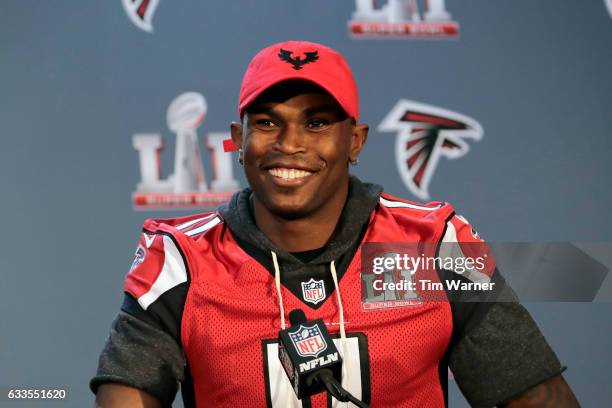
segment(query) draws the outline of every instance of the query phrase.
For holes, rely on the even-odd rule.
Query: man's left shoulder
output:
[[[455,214],[455,210],[450,203],[441,201],[433,201],[426,203],[421,203],[402,198],[386,193],[381,193],[379,199],[380,207],[389,212],[395,217],[414,219],[424,218],[432,220],[435,219],[441,222],[445,222]]]
[[[473,234],[473,238],[479,240],[480,238],[473,228],[471,223],[462,215],[456,212],[452,204],[442,201],[433,201],[426,203],[421,203],[401,198],[385,193],[381,193],[379,199],[380,206],[386,210],[391,212],[395,217],[399,216],[409,218],[424,218],[440,222],[457,230],[469,230]]]

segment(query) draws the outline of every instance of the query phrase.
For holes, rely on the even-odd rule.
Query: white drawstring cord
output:
[[[275,286],[276,286],[279,303],[281,328],[283,331],[286,327],[284,312],[284,307],[281,288],[280,283],[280,269],[278,263],[277,257],[275,252],[271,250],[275,272]],[[294,397],[293,399],[294,392],[291,384],[287,381],[288,386],[285,392],[286,396],[285,401],[285,407],[294,407]]]
[[[283,301],[280,283],[280,270],[277,259],[276,253],[273,251],[271,251],[274,265],[275,273],[275,282],[277,293],[279,300],[280,310],[280,314],[281,328],[283,331],[286,327]]]
[[[330,267],[333,281],[335,286],[336,295],[338,304],[340,325],[340,334],[343,353],[343,368],[342,372],[347,375],[342,379],[346,378],[346,381],[342,381],[344,389],[348,387],[350,383],[350,374],[351,370],[350,363],[350,353],[348,353],[348,348],[344,322],[344,314],[338,282],[337,275],[335,267],[335,262],[331,261]],[[346,407],[348,407],[348,403],[342,404]]]

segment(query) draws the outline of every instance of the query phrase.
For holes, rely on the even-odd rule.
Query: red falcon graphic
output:
[[[422,199],[429,199],[428,187],[440,157],[444,156],[450,159],[454,159],[464,156],[469,150],[469,146],[465,139],[481,140],[483,132],[481,125],[473,119],[459,113],[409,100],[400,100],[384,119],[378,127],[379,131],[389,132],[393,131],[397,133],[395,148],[397,166],[402,179],[411,192]]]
[[[160,0],[122,0],[123,6],[130,19],[136,26],[145,31],[149,32],[153,32],[152,19],[159,1]]]

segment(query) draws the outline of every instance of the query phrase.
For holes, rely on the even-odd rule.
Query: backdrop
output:
[[[94,399],[87,386],[112,321],[122,302],[123,279],[130,265],[144,218],[173,216],[197,209],[135,210],[132,196],[142,178],[140,156],[133,144],[135,134],[158,134],[164,139],[160,181],[173,173],[176,134],[167,127],[166,115],[169,104],[183,92],[196,92],[206,97],[206,118],[197,129],[206,179],[209,187],[215,170],[203,142],[207,134],[228,131],[230,121],[236,120],[236,105],[241,76],[254,53],[266,45],[288,39],[305,39],[327,44],[343,52],[353,69],[360,88],[362,121],[371,125],[371,135],[354,173],[364,180],[383,184],[387,192],[413,200],[448,200],[477,227],[483,238],[494,241],[556,242],[561,241],[612,242],[611,192],[612,116],[612,19],[604,0],[533,1],[447,0],[442,24],[430,23],[420,3],[420,14],[393,15],[384,1],[375,2],[380,14],[354,15],[360,2],[262,0],[151,2],[145,10],[139,0],[100,2],[5,0],[0,3],[0,169],[2,232],[0,236],[0,388],[67,388],[69,397],[54,406],[88,407]],[[612,397],[609,381],[612,305],[610,302],[528,303],[527,306],[568,370],[565,375],[584,407],[605,405]],[[467,134],[447,137],[458,146],[432,149],[427,168],[420,173],[398,165],[397,137],[411,124],[390,116],[400,100],[409,101],[397,109],[420,109],[467,123]],[[416,39],[396,31],[410,26],[384,24],[411,21],[420,15],[426,21],[411,28],[440,38]],[[347,26],[352,19],[372,22],[379,35],[375,40],[358,35],[368,25]],[[467,405],[451,380],[450,406],[462,407]],[[11,402],[0,396],[0,406],[46,406],[50,403]],[[234,156],[230,156],[236,181],[246,185]],[[610,269],[612,254],[604,249],[597,259]]]

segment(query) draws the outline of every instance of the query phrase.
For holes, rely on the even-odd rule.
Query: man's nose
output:
[[[276,144],[276,148],[283,153],[288,154],[292,154],[304,151],[305,149],[305,139],[304,130],[301,126],[290,124],[283,127],[279,133]]]

